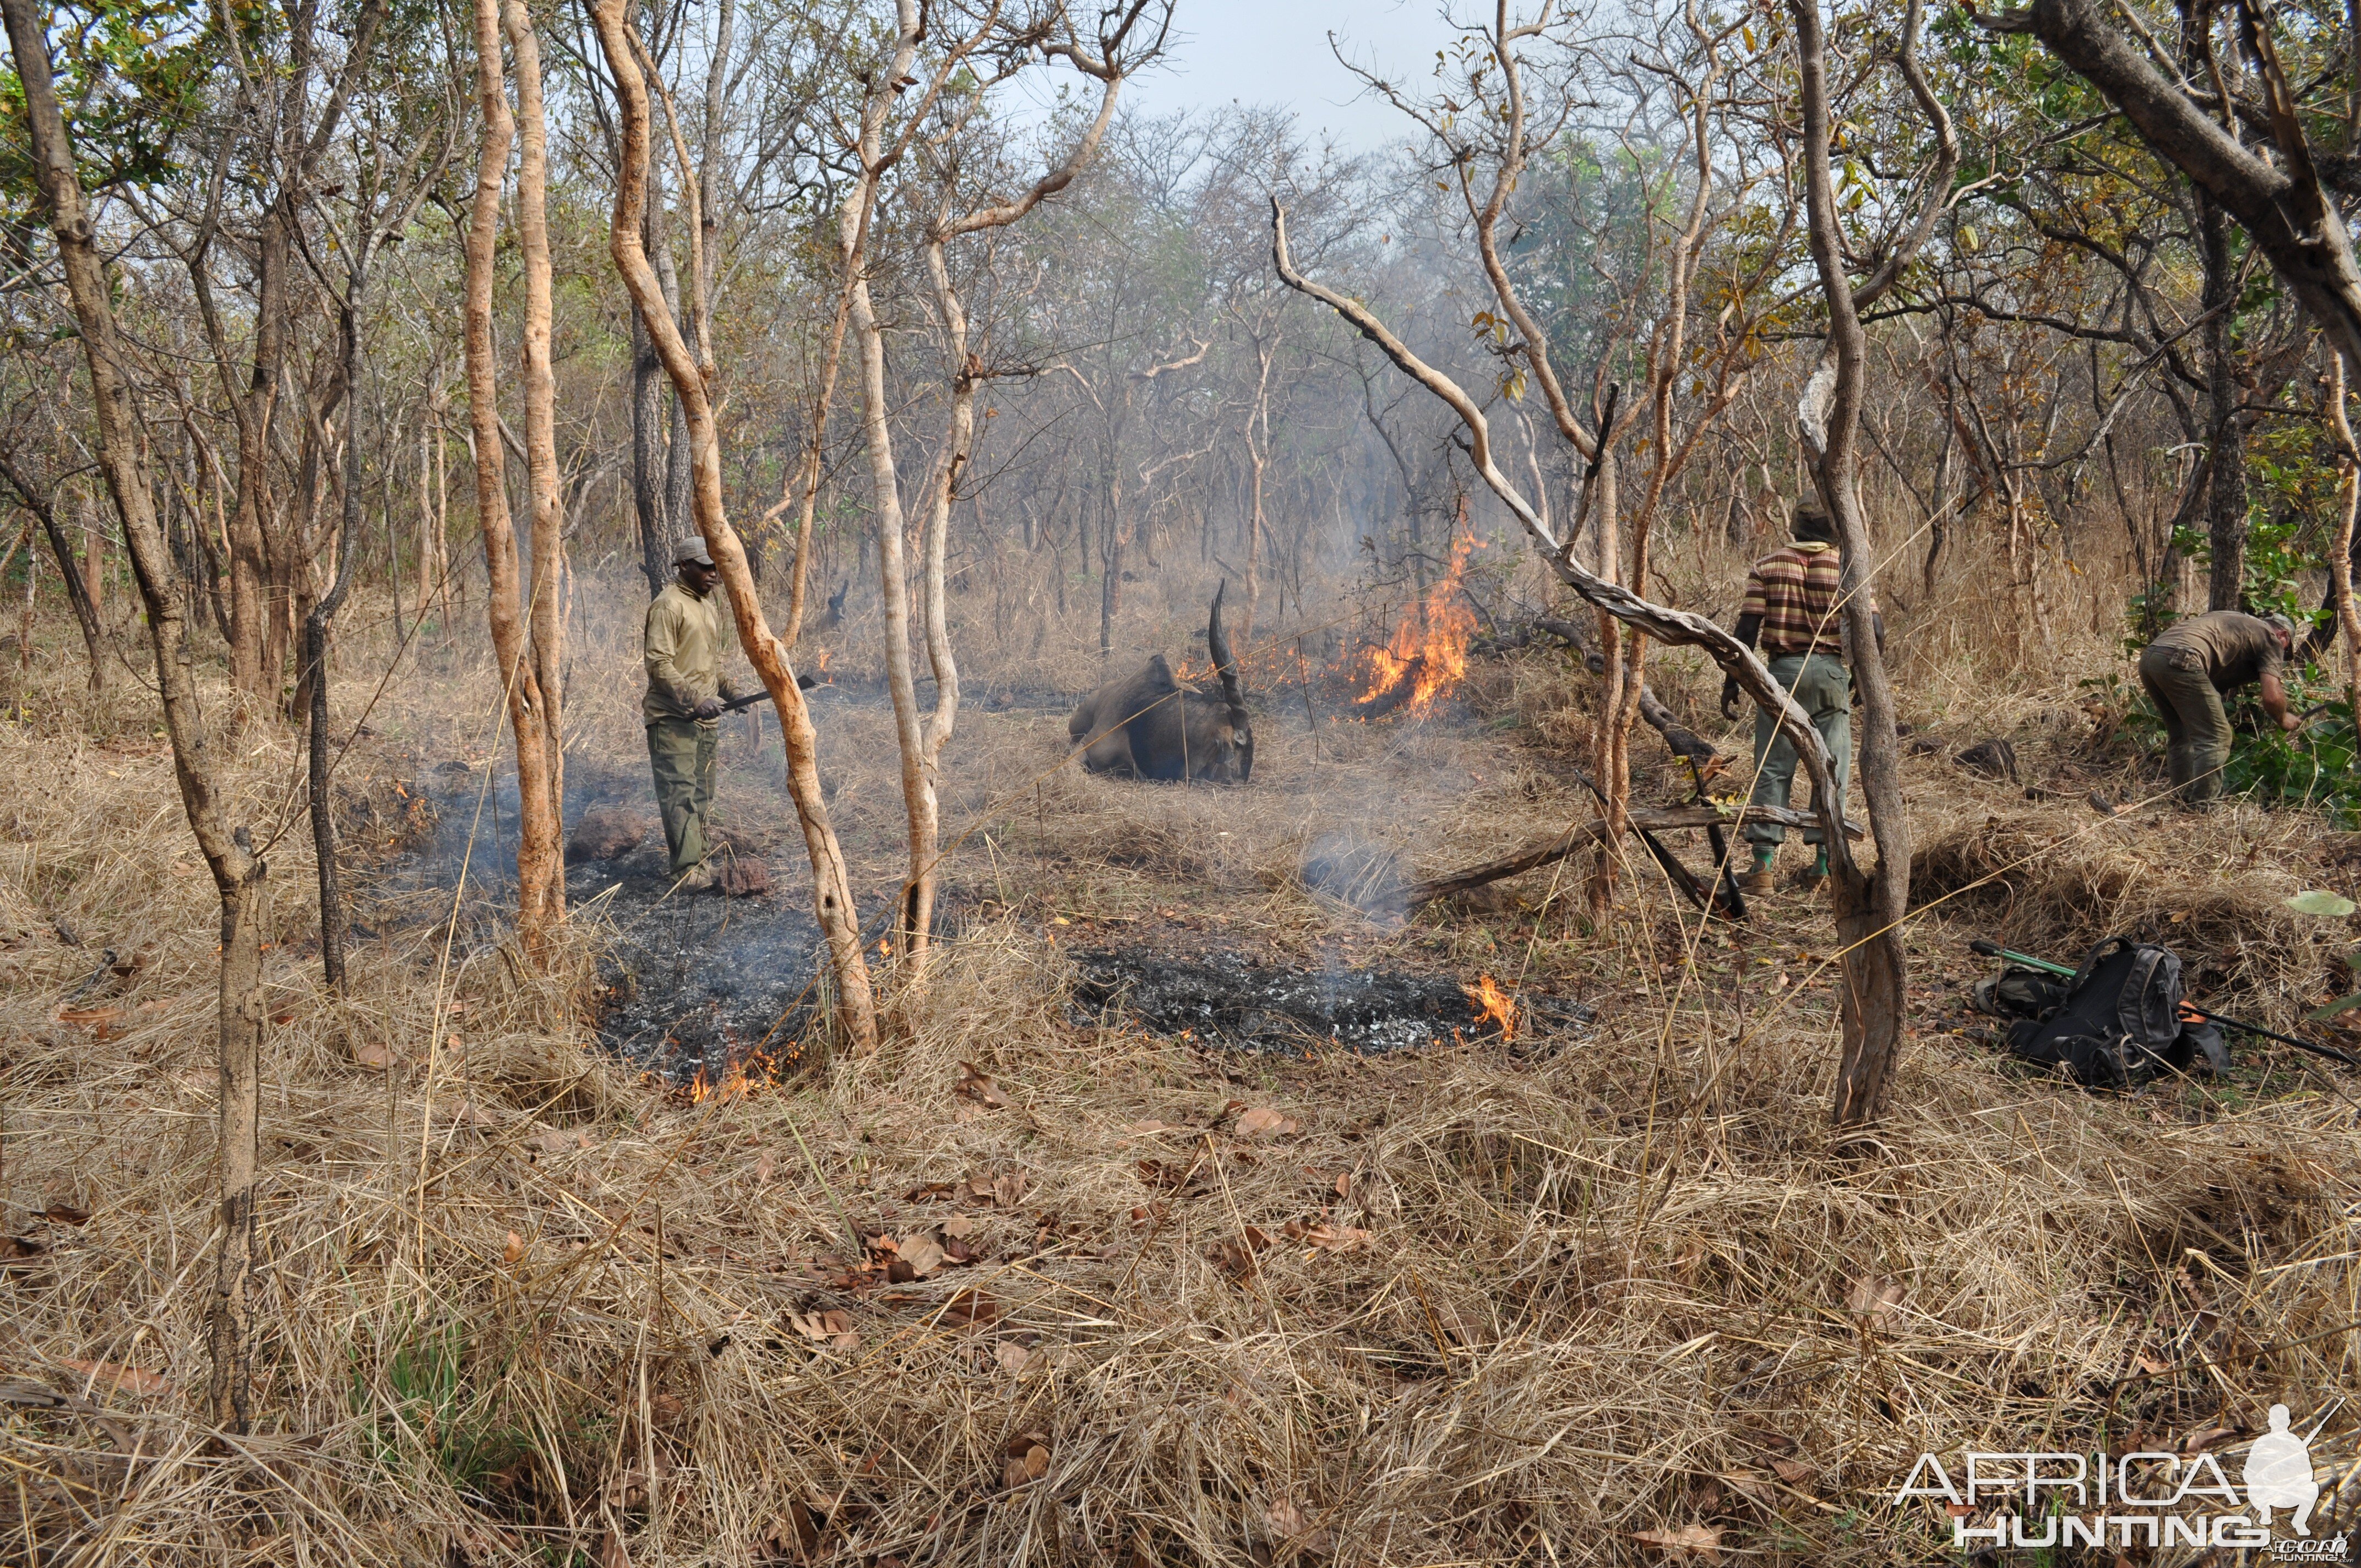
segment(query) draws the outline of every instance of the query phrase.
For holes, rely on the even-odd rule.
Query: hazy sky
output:
[[[1360,95],[1360,83],[1337,62],[1326,36],[1334,30],[1349,57],[1411,84],[1424,83],[1437,50],[1455,35],[1438,16],[1438,0],[1179,0],[1174,25],[1180,40],[1166,65],[1126,88],[1138,107],[1159,113],[1241,103],[1293,107],[1307,138],[1316,143],[1324,128],[1349,150],[1367,150],[1402,136],[1407,122],[1383,103]]]

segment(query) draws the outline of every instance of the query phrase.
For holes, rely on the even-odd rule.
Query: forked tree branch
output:
[[[1729,631],[1699,615],[1655,604],[1587,570],[1574,559],[1569,542],[1560,540],[1493,460],[1488,419],[1475,401],[1452,378],[1423,361],[1362,303],[1304,277],[1296,270],[1290,254],[1284,206],[1272,201],[1274,266],[1283,283],[1329,307],[1390,358],[1399,368],[1454,411],[1467,432],[1469,459],[1487,486],[1509,508],[1555,575],[1595,608],[1666,644],[1699,647],[1768,714],[1794,746],[1813,784],[1815,803],[1832,857],[1850,858],[1830,755],[1806,714],[1754,653]]]

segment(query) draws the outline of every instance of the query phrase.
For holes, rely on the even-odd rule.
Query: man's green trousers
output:
[[[704,861],[712,845],[710,813],[715,784],[718,725],[683,718],[662,718],[648,722],[646,731],[654,787],[674,874],[684,873]]]
[[[1835,786],[1841,803],[1849,777],[1850,759],[1850,685],[1849,673],[1840,659],[1825,653],[1779,655],[1767,660],[1768,670],[1806,711],[1831,754]],[[1757,773],[1751,804],[1788,806],[1799,761],[1793,743],[1781,732],[1769,712],[1758,709],[1754,742]],[[1784,841],[1786,829],[1776,823],[1749,823],[1742,832],[1746,839],[1757,845],[1774,846]],[[1817,844],[1824,835],[1815,827],[1805,830],[1805,841]]]
[[[2138,667],[2139,677],[2167,728],[2170,779],[2184,804],[2203,807],[2222,793],[2222,771],[2232,751],[2232,732],[2221,695],[2213,684],[2205,656],[2195,650],[2151,646],[2142,653]]]

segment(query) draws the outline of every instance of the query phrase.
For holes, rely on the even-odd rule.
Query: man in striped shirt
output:
[[[1841,802],[1850,774],[1851,682],[1844,660],[1839,554],[1832,522],[1817,499],[1807,498],[1795,505],[1792,542],[1753,564],[1735,632],[1741,642],[1763,651],[1770,672],[1806,711],[1834,760],[1834,783]],[[1793,743],[1779,731],[1769,711],[1757,710],[1754,742],[1757,772],[1752,804],[1788,806],[1798,760]],[[1786,829],[1774,823],[1749,823],[1743,834],[1754,848],[1752,870],[1740,879],[1744,892],[1764,895],[1773,891],[1773,868]],[[1828,874],[1827,850],[1817,827],[1805,830],[1806,841],[1817,849],[1814,864],[1801,878],[1806,888],[1817,887]],[[1725,682],[1720,703],[1725,718],[1737,719],[1741,692],[1734,678]],[[1871,607],[1881,651],[1884,632],[1872,598]]]

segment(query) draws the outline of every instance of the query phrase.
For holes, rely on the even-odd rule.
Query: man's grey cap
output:
[[[2289,618],[2280,614],[2272,614],[2261,618],[2283,632],[2291,643],[2299,640],[2299,633],[2294,622]]]
[[[709,567],[715,565],[702,538],[692,537],[678,547],[675,554],[675,565],[695,564]]]

